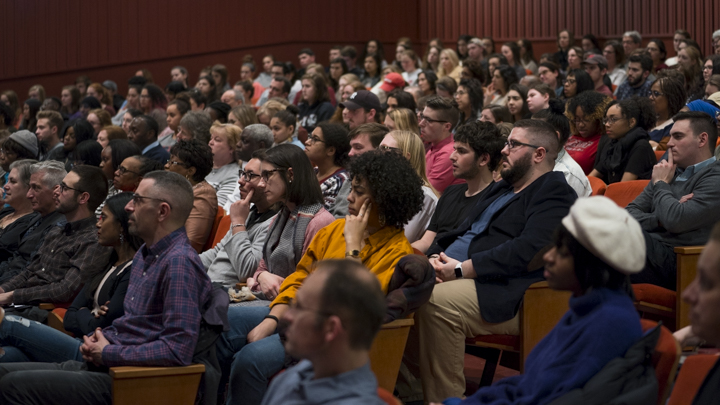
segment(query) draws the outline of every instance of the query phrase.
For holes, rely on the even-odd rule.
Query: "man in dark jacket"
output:
[[[436,272],[437,282],[429,302],[418,310],[406,353],[406,363],[412,373],[421,376],[426,401],[437,402],[449,397],[461,397],[466,389],[463,368],[465,338],[485,334],[519,334],[518,309],[527,286],[543,279],[541,266],[531,267],[531,262],[551,240],[552,233],[577,197],[560,172],[553,172],[558,146],[558,140],[554,128],[545,122],[536,120],[522,120],[516,123],[502,152],[503,156],[501,175],[503,180],[494,184],[457,229],[440,235],[427,253]]]

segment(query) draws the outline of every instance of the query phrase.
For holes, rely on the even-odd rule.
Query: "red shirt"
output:
[[[593,169],[594,164],[599,142],[603,134],[598,134],[585,139],[579,135],[573,135],[570,137],[565,145],[565,149],[570,156],[580,165],[586,175],[588,175]]]
[[[450,156],[454,150],[454,145],[453,136],[451,135],[426,150],[426,174],[430,183],[435,189],[441,193],[451,184],[459,184],[465,181],[454,177],[452,163],[450,160]]]

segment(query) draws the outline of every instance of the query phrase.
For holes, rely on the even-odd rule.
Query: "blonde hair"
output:
[[[257,111],[256,116],[259,121],[259,117],[264,114],[268,115],[269,118],[272,118],[277,112],[282,111],[286,109],[288,104],[285,104],[277,98],[273,98],[269,100]]]
[[[438,79],[448,75],[452,73],[452,72],[459,64],[459,59],[456,52],[449,48],[441,50],[440,57],[444,55],[448,57],[452,64],[452,69],[446,72],[441,62],[439,65],[437,73]]]
[[[405,108],[397,108],[387,114],[395,124],[395,126],[397,131],[408,131],[419,135],[420,131],[417,116],[412,110]]]
[[[425,147],[418,134],[404,130],[395,130],[388,133],[386,136],[392,136],[402,153],[409,161],[411,165],[423,181],[423,185],[431,189],[435,195],[439,197],[440,193],[432,186],[427,177],[426,172]]]
[[[242,132],[241,128],[235,125],[231,124],[221,124],[217,122],[212,125],[210,129],[211,134],[215,131],[223,131],[225,135],[231,150],[235,150],[236,146],[240,139],[240,136]]]
[[[44,88],[41,84],[38,84],[31,86],[28,91],[28,94],[34,91],[37,91],[40,98],[40,102],[44,101],[46,97],[46,93]]]
[[[235,107],[229,112],[232,114],[239,120],[240,126],[242,128],[252,124],[258,124],[259,122],[255,111],[253,107],[247,104],[243,104]]]

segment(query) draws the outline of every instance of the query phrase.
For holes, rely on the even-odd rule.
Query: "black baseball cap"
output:
[[[338,104],[342,108],[346,108],[352,111],[362,108],[366,110],[370,110],[373,109],[378,112],[382,110],[380,102],[378,97],[373,93],[369,91],[365,90],[360,90],[353,93],[345,102]]]

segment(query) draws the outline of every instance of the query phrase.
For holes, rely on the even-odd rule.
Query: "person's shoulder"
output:
[[[459,183],[461,184],[456,184],[448,186],[440,196],[439,201],[456,201],[461,200],[465,195],[466,190],[467,191],[468,187],[467,183]]]

